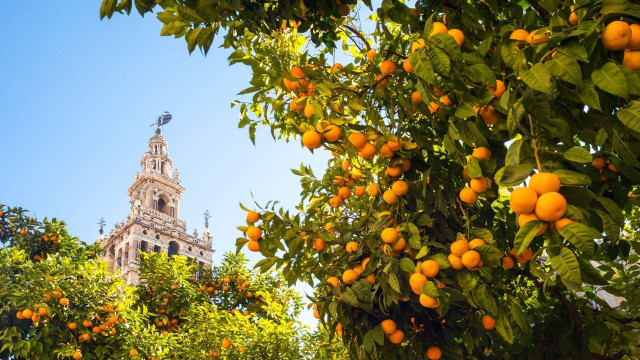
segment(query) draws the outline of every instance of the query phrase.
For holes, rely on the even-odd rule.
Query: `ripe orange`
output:
[[[310,102],[308,102],[305,106],[304,113],[307,118],[309,118],[313,115],[315,114],[314,105]]]
[[[85,341],[89,341],[91,338],[89,334],[87,333],[81,335],[80,334],[79,339]]]
[[[327,281],[331,286],[335,288],[339,287],[340,283],[338,278],[336,277],[329,277],[327,280]]]
[[[555,223],[553,223],[555,227],[558,231],[565,227],[565,226],[569,224],[577,221],[567,218],[562,218],[560,219],[553,222]]]
[[[226,338],[224,338],[221,342],[221,346],[226,349],[230,347],[231,345],[231,340],[230,340]]]
[[[92,330],[93,333],[96,334],[100,333],[101,331],[102,330],[98,327],[93,327]]]
[[[400,166],[396,166],[394,167],[388,167],[385,173],[386,175],[391,177],[394,178],[400,176],[401,172],[402,174],[403,168]]]
[[[510,206],[513,212],[517,214],[528,214],[534,211],[538,196],[535,190],[529,187],[520,187],[515,189],[511,192],[510,199]]]
[[[435,308],[439,306],[438,300],[425,294],[420,294],[419,301],[422,306],[426,308]]]
[[[471,179],[469,185],[472,190],[477,193],[481,193],[486,192],[489,186],[488,178],[484,177],[477,177],[479,178],[475,178]]]
[[[302,78],[306,77],[306,75],[301,67],[296,65],[297,66],[293,66],[290,72],[290,75],[297,78]]]
[[[330,197],[329,202],[330,206],[334,207],[335,208],[339,207],[342,204],[343,200],[340,196],[337,195]]]
[[[410,63],[410,59],[408,58],[406,58],[403,63],[403,69],[408,73],[414,73],[414,69],[412,67]]]
[[[339,140],[341,135],[341,131],[339,127],[331,124],[325,127],[324,127],[322,135],[324,139],[331,143],[333,143]]]
[[[640,70],[640,51],[626,51],[624,54],[622,65],[623,65],[629,68],[634,71],[636,71]]]
[[[396,72],[396,66],[394,62],[390,60],[385,60],[381,63],[380,67],[381,73],[384,75],[390,75]]]
[[[305,102],[298,103],[300,99],[300,98],[297,97],[292,99],[291,98],[290,105],[291,110],[297,113],[303,113],[305,109],[306,105]]]
[[[398,196],[393,193],[391,189],[387,190],[383,193],[383,198],[386,203],[391,205],[396,204],[399,200]]]
[[[470,170],[468,167],[465,167],[462,172],[462,177],[465,181],[465,182],[469,183],[471,179],[468,174]]]
[[[61,298],[59,301],[60,305],[64,306],[68,306],[69,304],[69,300],[66,298]]]
[[[603,45],[607,50],[612,51],[618,51],[623,50],[629,46],[631,42],[632,34],[632,30],[630,26],[626,22],[617,20],[610,23],[606,26],[602,34],[601,39]]]
[[[338,191],[338,196],[339,196],[344,200],[348,199],[351,195],[351,192],[348,187],[341,187]]]
[[[560,194],[556,192],[548,192],[543,194],[539,197],[535,207],[535,213],[541,220],[549,222],[559,220],[565,213],[567,209],[567,203],[565,198]]]
[[[428,108],[430,112],[430,114],[434,114],[436,112],[440,109],[440,105],[437,103],[432,101],[432,102],[429,103]]]
[[[348,253],[352,253],[357,251],[359,247],[358,243],[354,241],[351,241],[346,244],[345,248]]]
[[[504,256],[502,259],[502,266],[503,268],[508,270],[513,268],[515,265],[515,263],[513,259],[509,256]]]
[[[490,330],[494,329],[495,325],[495,320],[488,315],[484,315],[481,320],[485,328],[485,329]]]
[[[46,299],[44,300],[48,302],[52,299],[52,295],[50,294],[45,294],[44,299]]]
[[[529,36],[529,32],[527,30],[523,29],[517,29],[511,33],[510,38],[512,40],[516,40],[518,46],[521,47],[527,42],[527,37]]]
[[[262,233],[261,229],[254,226],[249,226],[246,232],[248,238],[252,240],[256,241],[261,238],[262,234]]]
[[[471,156],[474,157],[480,161],[491,158],[492,154],[491,150],[485,147],[479,147],[474,149]]]
[[[415,52],[416,50],[424,48],[426,45],[424,39],[417,39],[417,41],[413,42],[411,46],[411,53]]]
[[[75,351],[72,356],[74,360],[78,360],[82,358],[82,353],[79,351]]]
[[[366,191],[364,186],[357,186],[354,190],[354,194],[359,197],[361,197],[365,195]]]
[[[355,132],[351,134],[350,134],[348,138],[349,142],[358,149],[362,149],[367,143],[367,139],[363,133]]]
[[[398,231],[394,228],[393,227],[389,227],[382,230],[381,234],[381,238],[383,242],[388,244],[392,244],[398,239],[399,235]]]
[[[478,238],[471,240],[469,243],[469,248],[471,249],[475,249],[475,248],[486,244],[484,240]]]
[[[77,328],[77,324],[74,322],[72,322],[68,324],[68,328],[71,330],[76,330]]]
[[[630,42],[628,46],[628,50],[635,51],[636,51],[640,50],[640,25],[638,24],[632,24],[630,25],[631,31],[632,33]]]
[[[440,99],[440,102],[445,106],[452,106],[454,104],[452,100],[450,99],[448,95],[444,94]]]
[[[618,170],[614,164],[612,163],[608,163],[607,166],[608,169],[613,172],[617,173],[618,171]]]
[[[335,63],[332,67],[331,69],[331,73],[340,73],[344,70],[344,66],[343,65],[339,63]]]
[[[367,192],[370,196],[374,196],[374,197],[379,195],[379,188],[377,183],[371,183],[367,188]]]
[[[478,199],[478,194],[470,188],[464,188],[459,192],[460,199],[464,202],[468,204],[472,204],[476,202]]]
[[[394,139],[387,142],[389,149],[395,152],[400,151],[403,146],[403,142],[402,138],[396,137]]]
[[[259,252],[260,250],[260,246],[258,242],[259,241],[251,240],[247,243],[247,249],[253,252]]]
[[[441,358],[442,356],[442,351],[437,347],[430,347],[427,351],[427,358],[431,360],[437,360]]]
[[[396,330],[396,324],[393,320],[389,319],[388,319],[381,321],[381,326],[384,333],[384,334],[389,335],[395,332]]]
[[[259,213],[258,213],[255,211],[249,211],[247,215],[246,220],[251,223],[255,223],[255,222],[259,221],[260,217]]]
[[[408,193],[409,187],[408,189],[408,185],[405,181],[401,180],[396,180],[392,185],[391,189],[394,194],[399,197],[404,195]]]
[[[86,320],[83,321],[83,326],[86,327],[91,327],[92,323],[90,322],[92,321]]]
[[[375,56],[376,56],[377,52],[374,50],[369,50],[366,54],[366,56],[369,61],[373,61]]]
[[[372,273],[368,275],[364,278],[373,285],[374,283],[375,285],[375,275],[376,274]]]
[[[136,356],[138,353],[139,352],[135,349],[130,349],[129,354],[131,356]]]
[[[466,267],[471,269],[475,268],[480,265],[481,261],[481,258],[479,253],[473,250],[469,250],[463,254],[461,258],[462,262]]]
[[[400,344],[404,338],[404,334],[401,330],[397,329],[392,334],[388,335],[389,340],[394,344]]]
[[[455,40],[457,42],[458,46],[462,46],[463,43],[465,38],[464,34],[458,29],[452,29],[447,32],[447,33],[452,36]]]
[[[571,26],[575,26],[577,25],[579,21],[579,17],[578,16],[574,11],[574,6],[571,6],[571,12],[568,20]]]
[[[313,240],[313,248],[319,251],[324,250],[326,246],[326,241],[321,238],[317,237],[317,238]]]
[[[16,317],[20,320],[26,319],[25,318],[22,313],[22,311],[18,311],[16,314]]]
[[[410,286],[412,290],[415,294],[422,294],[421,287],[423,285],[427,283],[427,278],[424,274],[416,272],[411,275],[409,280],[410,282]]]
[[[534,213],[529,213],[531,214],[520,214],[518,217],[518,224],[520,227],[524,226],[527,222],[541,219]],[[536,233],[536,237],[537,236],[541,235],[547,231],[548,225],[547,223],[543,223],[543,225],[541,229]]]
[[[345,284],[351,284],[356,280],[358,276],[356,272],[354,270],[348,269],[343,272],[342,279]]]
[[[532,259],[534,254],[532,249],[530,248],[525,249],[520,256],[526,261],[528,261]]]
[[[376,153],[376,147],[372,144],[368,142],[360,149],[358,155],[361,157],[365,159],[370,159],[374,157]]]
[[[45,316],[47,313],[47,309],[43,307],[40,307],[38,310],[38,315],[41,316]]]
[[[26,309],[22,311],[22,316],[27,319],[30,319],[33,315],[33,311],[29,309]]]
[[[552,173],[546,173],[542,172],[534,174],[530,179],[529,187],[535,191],[539,196],[545,193],[550,192],[558,192],[560,188],[560,180],[558,176]]]
[[[411,95],[411,100],[412,104],[416,105],[420,103],[423,103],[424,101],[421,96],[419,92],[419,91],[415,90]]]
[[[506,90],[506,87],[503,81],[501,80],[496,80],[496,88],[487,87],[493,93],[495,97],[499,99],[503,95]]]
[[[392,248],[395,253],[399,253],[405,249],[407,244],[407,242],[404,238],[400,237],[392,246]]]
[[[421,263],[420,269],[423,274],[429,278],[433,278],[437,275],[439,271],[439,267],[438,263],[433,260],[427,260]]]
[[[604,169],[607,165],[607,163],[605,159],[601,157],[597,157],[592,160],[592,167],[593,165],[596,169],[600,170]]]
[[[465,267],[464,266],[461,260],[461,257],[455,255],[455,254],[452,253],[448,255],[448,259],[451,264],[453,269],[458,270],[459,270]]]
[[[483,120],[484,123],[488,126],[495,125],[500,120],[500,116],[493,106],[489,105],[482,107],[479,110],[479,114]]]
[[[315,149],[320,147],[322,143],[322,139],[320,134],[317,131],[313,130],[308,130],[303,134],[302,139],[303,145],[309,149]]]
[[[456,255],[454,256],[460,257],[466,252],[470,250],[469,244],[466,239],[462,238],[452,243],[450,248],[451,254]]]
[[[435,34],[442,33],[447,33],[448,29],[447,31],[447,26],[440,22],[433,22],[433,27],[431,32],[429,36],[430,37],[434,36]]]

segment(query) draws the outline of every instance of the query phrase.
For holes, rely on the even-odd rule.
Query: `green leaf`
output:
[[[598,110],[602,110],[601,107],[598,93],[595,89],[595,85],[593,81],[589,79],[582,81],[582,85],[578,89],[578,95],[581,101],[586,105],[591,108]]]
[[[518,326],[523,332],[530,332],[531,328],[527,322],[526,317],[520,305],[516,301],[512,301],[510,307],[510,312],[515,322]]]
[[[637,132],[640,132],[640,101],[636,100],[631,100],[625,108],[617,112],[617,116],[622,123],[627,127]]]
[[[426,246],[422,246],[422,247],[416,256],[416,259],[419,259],[427,255],[428,253],[428,247]]]
[[[470,77],[473,81],[478,82],[484,85],[495,87],[496,85],[496,78],[494,72],[487,65],[483,63],[475,64],[467,68],[468,72],[470,73]]]
[[[432,46],[428,48],[429,57],[433,66],[438,73],[443,76],[448,77],[450,70],[450,59],[448,55],[442,50],[436,47]]]
[[[550,82],[551,74],[547,68],[541,63],[536,63],[531,69],[523,71],[519,74],[524,82],[533,89],[542,92],[546,94],[551,94]]]
[[[443,50],[450,55],[455,58],[460,58],[462,55],[461,51],[455,39],[450,35],[446,33],[439,33],[430,37],[429,41],[430,40],[434,45]]]
[[[352,306],[357,305],[359,304],[358,300],[355,294],[351,288],[352,287],[347,287],[343,292],[341,296],[341,301],[342,301],[347,304]]]
[[[388,282],[392,289],[401,294],[399,282],[395,273],[394,272],[390,272],[388,278]]]
[[[498,307],[495,299],[489,292],[485,283],[480,283],[476,289],[474,298],[479,305],[491,315],[494,317],[498,315]]]
[[[429,255],[428,259],[433,260],[438,264],[441,270],[444,269],[450,268],[451,266],[450,262],[449,262],[447,257],[443,254],[435,254],[430,256]]]
[[[401,270],[402,270],[409,273],[413,272],[415,268],[415,265],[413,261],[409,258],[403,258],[400,262],[400,266]]]
[[[533,170],[533,165],[527,164],[519,164],[517,165],[509,165],[502,168],[496,172],[494,179],[499,186],[514,186],[520,184],[530,175]]]
[[[491,244],[493,241],[493,235],[489,229],[483,228],[472,228],[470,232],[472,236],[479,238],[483,240],[488,244]]]
[[[603,205],[603,206],[615,221],[618,226],[623,227],[625,222],[625,219],[621,209],[617,204],[617,203],[610,199],[602,196],[599,196],[595,199]]]
[[[576,60],[568,56],[561,53],[557,53],[553,60],[547,62],[546,65],[550,70],[551,74],[562,80],[566,81],[579,87],[582,83],[581,68]]]
[[[550,261],[553,269],[557,272],[565,286],[575,291],[580,291],[582,283],[581,274],[579,264],[575,255],[569,248],[563,247],[559,255],[551,257]]]
[[[495,328],[500,335],[509,343],[512,344],[514,339],[513,332],[511,325],[506,316],[502,311],[496,319]]]
[[[538,232],[542,229],[543,225],[543,221],[533,220],[535,221],[530,221],[520,228],[516,235],[514,240],[514,244],[516,251],[518,255],[520,254],[528,248],[531,242],[535,237]]]
[[[577,172],[565,169],[558,169],[552,173],[556,175],[560,178],[561,183],[565,185],[582,185],[591,186],[591,179],[587,175]]]
[[[473,249],[480,254],[482,260],[485,265],[500,265],[502,259],[504,255],[503,252],[494,246],[490,245],[482,245]]]
[[[409,60],[414,72],[418,77],[431,84],[435,82],[435,77],[433,68],[429,60],[423,51],[419,50],[411,54]]]
[[[604,286],[610,284],[602,275],[599,270],[592,265],[590,261],[578,257],[578,261],[580,266],[581,274],[583,282],[588,284]]]
[[[614,62],[608,62],[600,69],[595,71],[590,75],[595,85],[606,92],[619,96],[625,99],[628,99],[628,91],[626,79],[621,69]]]
[[[525,112],[525,110],[522,104],[521,100],[518,100],[512,107],[508,114],[507,123],[507,128],[509,133],[509,137],[512,139],[517,135],[518,131],[518,126],[521,122]]]
[[[481,168],[477,158],[471,157],[470,158],[468,163],[469,165],[469,171],[468,176],[471,178],[481,177],[483,176]]]
[[[458,108],[455,112],[455,116],[460,119],[465,119],[476,115],[476,113],[471,105],[463,102]]]
[[[596,230],[581,223],[576,222],[565,225],[561,230],[560,228],[559,233],[573,244],[582,254],[585,258],[590,258],[594,255],[595,249],[595,244],[594,239],[602,237],[600,233]]]
[[[567,160],[582,163],[591,163],[592,157],[589,151],[584,148],[580,147],[573,147],[562,154]]]

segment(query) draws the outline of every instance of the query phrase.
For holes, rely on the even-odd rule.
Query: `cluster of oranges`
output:
[[[262,236],[262,230],[254,225],[257,221],[261,220],[260,219],[260,214],[255,211],[249,211],[246,218],[247,222],[251,224],[246,231],[247,236],[250,240],[246,247],[251,251],[256,252],[260,251],[260,246],[258,241]]]
[[[605,168],[616,175],[617,177],[618,170],[614,164],[608,161],[602,157],[598,156],[599,157],[595,157],[592,161],[592,166],[593,166],[597,169],[598,169],[601,175],[601,182],[605,183],[609,181],[610,179],[604,171]]]
[[[623,21],[618,20],[610,23],[605,27],[601,36],[601,40],[604,48],[610,51],[624,51],[624,55],[622,64],[635,71],[640,70],[640,25],[636,24],[629,24]]]
[[[478,267],[483,266],[483,262],[479,253],[474,249],[487,243],[483,240],[478,238],[468,241],[465,237],[461,237],[450,245],[450,254],[448,255],[448,259],[451,264],[453,269],[458,270],[465,268],[473,270]]]
[[[462,175],[465,181],[469,183],[469,186],[462,189],[459,194],[460,200],[468,204],[474,204],[478,199],[478,194],[482,193],[488,190],[489,186],[489,179],[486,177],[469,178],[468,173],[470,168],[466,167],[463,171]],[[479,147],[474,149],[471,156],[480,162],[487,159],[491,158],[492,154],[491,149],[484,147]]]
[[[520,187],[513,190],[510,196],[510,206],[512,211],[518,215],[518,225],[522,227],[528,222],[537,220],[544,221],[543,225],[536,235],[542,235],[550,225],[555,230],[560,230],[568,224],[575,221],[564,217],[567,209],[567,203],[565,197],[559,193],[561,184],[558,176],[552,173],[539,172],[531,176],[528,187]]]

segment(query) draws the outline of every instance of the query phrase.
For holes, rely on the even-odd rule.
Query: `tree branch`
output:
[[[563,296],[555,289],[551,288],[548,292],[561,302],[567,309],[573,321],[575,326],[573,334],[573,337],[576,342],[582,342],[582,333],[583,329],[582,321],[580,315],[575,307],[567,298]],[[544,289],[543,284],[536,278],[535,283],[536,287],[541,291]]]
[[[548,10],[547,10],[541,6],[540,7],[539,0],[529,0],[529,2],[534,9],[538,12],[540,16],[544,19],[545,23],[550,19],[551,15]]]
[[[350,25],[345,24],[344,27],[350,31],[363,41],[367,49],[367,51],[371,51],[371,47],[369,43],[362,33],[357,29],[354,27]]]

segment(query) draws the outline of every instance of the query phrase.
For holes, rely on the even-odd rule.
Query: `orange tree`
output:
[[[628,0],[557,0],[417,1],[412,8],[397,0],[384,0],[374,7],[370,1],[321,1],[235,0],[231,1],[143,0],[134,2],[141,15],[157,9],[163,35],[185,38],[190,53],[199,47],[206,55],[215,35],[221,34],[223,47],[232,49],[229,62],[249,65],[253,75],[250,85],[242,94],[253,94],[248,103],[238,101],[242,127],[248,126],[252,141],[257,125],[269,126],[275,138],[289,140],[299,136],[307,149],[327,149],[334,155],[321,179],[304,166],[293,172],[300,176],[303,192],[295,215],[272,205],[249,213],[237,245],[264,255],[260,268],[280,267],[288,283],[302,280],[315,285],[316,316],[347,343],[354,356],[363,351],[371,358],[582,358],[611,359],[640,357],[635,289],[623,281],[636,275],[638,240],[623,231],[637,212],[640,172],[640,5]],[[102,0],[101,17],[111,17],[115,11],[130,13],[132,1]]]

